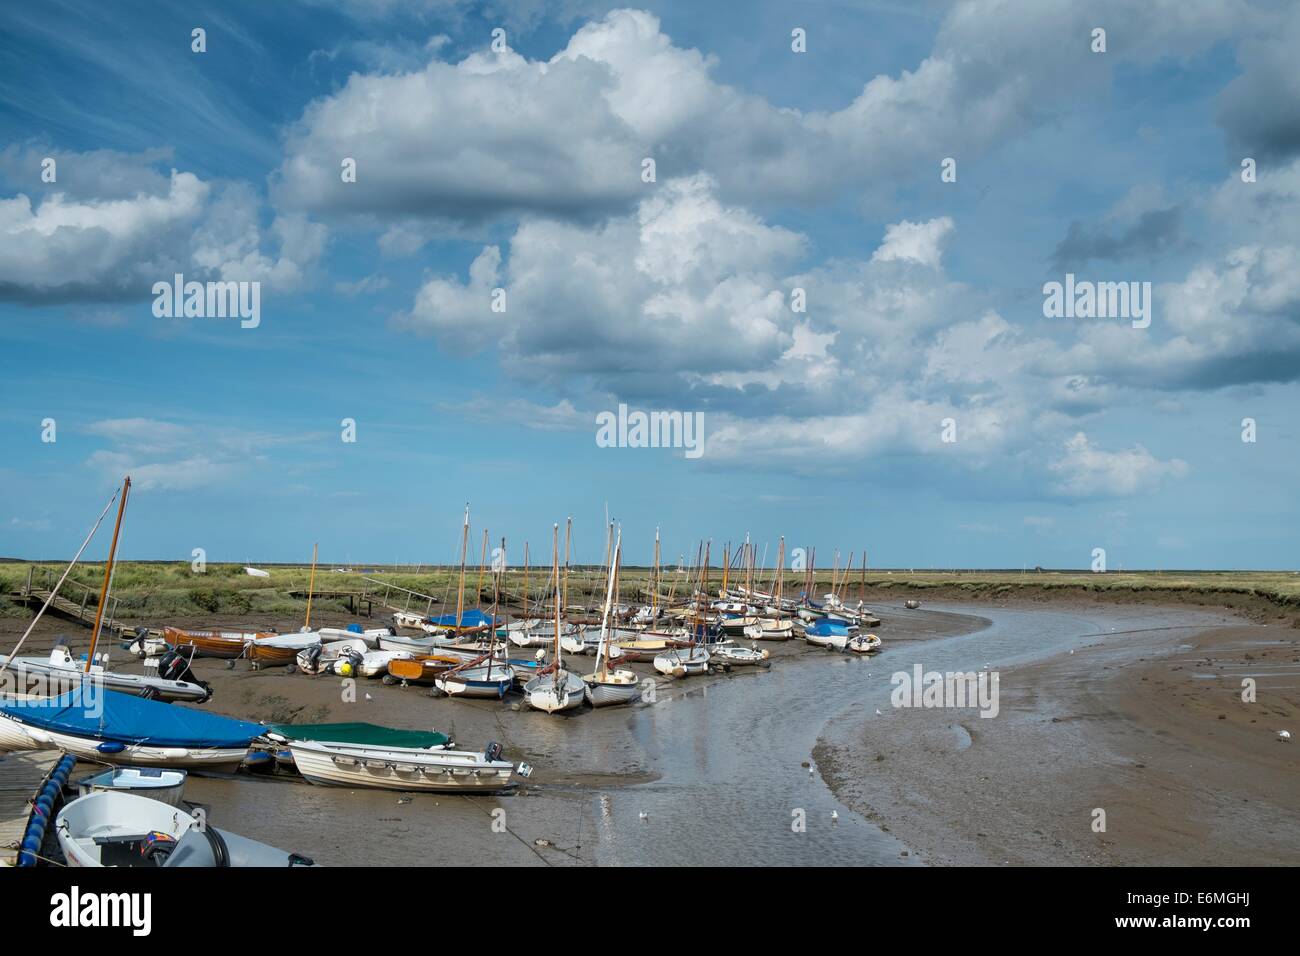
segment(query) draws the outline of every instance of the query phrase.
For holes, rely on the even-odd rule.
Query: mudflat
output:
[[[931,864],[1294,865],[1300,861],[1300,749],[1278,731],[1300,731],[1300,631],[1287,622],[1261,624],[1231,623],[1209,628],[1162,627],[1101,634],[1085,645],[1032,663],[1000,667],[1000,715],[991,719],[945,709],[890,709],[879,716],[859,712],[829,725],[814,751],[819,768],[843,803],[889,830]]]

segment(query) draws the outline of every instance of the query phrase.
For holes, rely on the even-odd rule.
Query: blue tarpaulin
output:
[[[188,708],[178,704],[167,704],[99,688],[87,689],[83,687],[57,697],[0,702],[0,713],[27,725],[45,730],[106,741],[167,747],[245,747],[264,732],[262,725]]]
[[[457,625],[455,613],[428,618],[428,623],[436,626],[447,627],[473,628],[490,627],[493,623],[493,618],[480,610],[464,611],[461,616],[459,625]]]
[[[821,618],[806,627],[806,633],[816,636],[843,636],[849,633],[850,625],[840,621]]]

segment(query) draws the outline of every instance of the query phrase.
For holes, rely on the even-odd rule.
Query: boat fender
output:
[[[123,752],[126,748],[124,744],[114,741],[105,741],[96,746],[96,750],[101,753],[108,754],[118,754]]]
[[[494,762],[500,759],[503,751],[500,743],[493,741],[488,744],[484,752],[486,760]]]

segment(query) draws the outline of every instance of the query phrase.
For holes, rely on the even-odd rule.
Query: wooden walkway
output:
[[[78,622],[87,627],[93,627],[99,596],[97,589],[72,581],[65,581],[62,588],[49,607],[49,611]],[[23,586],[12,595],[32,607],[39,608],[48,598],[57,581],[57,577],[51,569],[31,567]],[[103,632],[114,633],[120,629],[114,619],[118,599],[110,597],[108,610],[103,623]]]
[[[56,750],[45,750],[14,753],[0,753],[0,865],[11,865],[15,860],[29,819],[31,804],[64,753]]]

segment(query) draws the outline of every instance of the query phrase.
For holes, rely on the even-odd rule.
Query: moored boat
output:
[[[187,771],[176,769],[129,767],[115,767],[100,772],[83,780],[77,785],[80,796],[99,791],[109,791],[145,797],[178,807],[182,798],[187,777]]]
[[[315,741],[290,740],[288,744],[299,772],[310,782],[320,785],[373,788],[406,791],[459,792],[500,792],[513,786],[514,764],[500,759],[499,745],[491,745],[482,753],[442,749],[383,747]]]
[[[189,867],[261,867],[314,865],[310,860],[202,823],[186,811],[167,803],[128,793],[100,791],[70,801],[55,817],[55,829],[59,845],[70,867],[143,866]]]
[[[105,690],[96,691],[87,686],[56,698],[0,700],[0,750],[61,749],[85,759],[115,764],[178,767],[235,768],[242,762],[252,742],[264,733],[261,725],[188,708],[180,704],[167,704]]]

